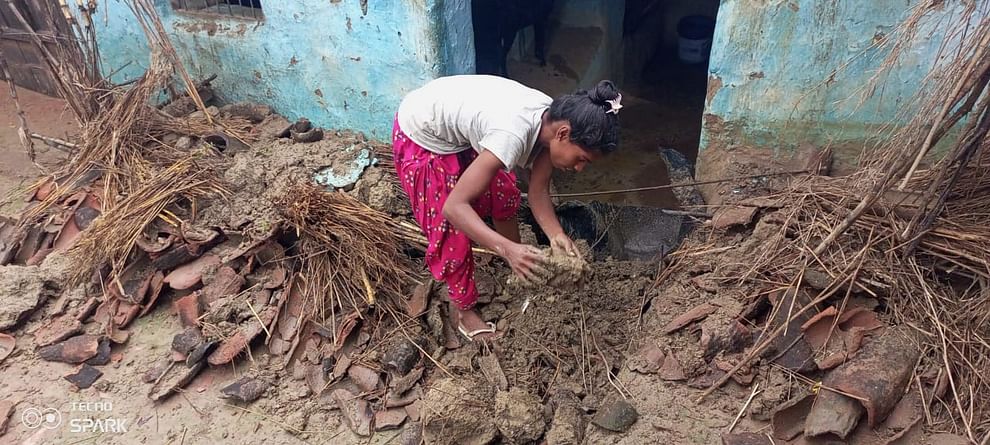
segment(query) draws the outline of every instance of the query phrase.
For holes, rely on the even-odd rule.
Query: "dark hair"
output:
[[[619,129],[618,117],[616,113],[605,113],[611,109],[611,105],[607,101],[617,99],[620,93],[614,83],[608,80],[601,80],[592,91],[579,90],[574,93],[558,97],[552,103],[549,109],[549,117],[551,121],[567,120],[571,126],[570,137],[571,141],[586,149],[599,151],[604,154],[614,152],[618,145]]]

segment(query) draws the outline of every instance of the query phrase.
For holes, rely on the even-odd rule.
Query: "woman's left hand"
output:
[[[574,241],[564,233],[560,233],[551,238],[551,250],[555,253],[563,253],[569,256],[578,257],[581,255]]]

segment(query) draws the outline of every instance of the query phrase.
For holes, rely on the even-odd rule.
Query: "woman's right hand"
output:
[[[545,259],[541,251],[535,247],[530,245],[518,243],[511,243],[505,250],[502,256],[509,264],[513,272],[521,278],[527,281],[531,281],[538,276],[546,273],[545,269],[541,266]]]

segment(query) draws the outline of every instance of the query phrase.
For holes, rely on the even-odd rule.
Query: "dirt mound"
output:
[[[0,330],[7,330],[16,326],[27,317],[44,301],[49,297],[49,293],[46,289],[46,281],[41,274],[41,268],[34,266],[23,266],[10,265],[0,267]]]
[[[602,395],[612,390],[606,373],[618,370],[631,331],[635,328],[643,293],[647,291],[653,280],[653,266],[646,263],[632,262],[605,262],[591,264],[585,287],[572,290],[555,287],[544,287],[538,290],[518,291],[514,294],[504,293],[495,299],[495,304],[507,305],[508,328],[496,347],[510,385],[536,394],[542,398],[556,389],[568,389],[583,397],[585,406],[596,406]],[[518,312],[525,299],[531,301],[524,313]],[[505,274],[504,270],[496,274]]]
[[[232,155],[223,175],[233,194],[226,199],[211,202],[203,209],[201,222],[208,226],[229,228],[239,230],[255,239],[260,239],[269,236],[273,227],[281,224],[282,218],[276,209],[274,202],[284,197],[291,185],[312,181],[317,172],[328,170],[343,172],[353,168],[358,176],[346,187],[357,197],[365,199],[373,208],[395,211],[400,204],[392,187],[384,178],[385,173],[373,165],[357,166],[353,163],[357,152],[362,152],[369,156],[384,149],[358,134],[346,132],[328,134],[323,140],[310,143],[296,143],[287,138],[260,141],[247,150],[239,150]],[[375,164],[374,160],[368,157],[367,164]]]
[[[501,336],[492,344],[457,342],[434,328],[434,343],[455,349],[441,350],[440,361],[446,372],[435,370],[426,377],[427,381],[437,378],[426,390],[428,404],[455,403],[455,408],[445,408],[424,425],[435,430],[444,425],[439,419],[447,419],[445,435],[457,436],[464,421],[464,429],[477,427],[488,437],[489,425],[477,426],[477,420],[463,420],[462,416],[493,418],[496,435],[503,443],[580,443],[591,415],[617,390],[614,382],[635,331],[644,293],[650,291],[655,275],[654,265],[640,262],[612,261],[589,263],[568,256],[557,263],[583,278],[584,286],[549,285],[522,287],[509,284],[511,271],[499,260],[482,263],[477,271],[482,317],[497,323]],[[440,289],[430,312],[440,313],[445,292]],[[457,383],[450,382],[445,372],[453,373]]]
[[[51,298],[59,296],[62,292],[67,273],[67,268],[65,257],[62,253],[57,252],[47,256],[46,260],[41,266],[24,266],[12,265],[0,266],[0,331],[6,331],[16,327],[20,323],[31,316],[33,312]]]

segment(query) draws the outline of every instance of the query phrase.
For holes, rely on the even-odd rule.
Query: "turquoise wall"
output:
[[[802,144],[835,144],[840,159],[853,160],[868,139],[883,125],[892,122],[904,123],[909,119],[912,100],[924,78],[935,62],[946,29],[945,22],[957,11],[949,7],[934,12],[912,46],[901,55],[896,66],[873,88],[868,87],[887,52],[872,46],[906,18],[917,0],[839,1],[834,0],[723,0],[719,9],[709,69],[709,88],[700,150],[738,146],[768,148],[776,152],[793,149]],[[943,26],[933,29],[940,20]]]
[[[263,0],[265,18],[260,21],[174,11],[168,0],[154,0],[159,14],[190,74],[196,79],[219,74],[214,84],[222,102],[251,101],[268,104],[291,120],[304,116],[325,128],[361,130],[373,137],[387,140],[396,108],[406,93],[438,76],[474,72],[473,33],[470,18],[470,2],[466,0],[439,0],[365,1],[367,13],[362,12],[362,0]],[[127,4],[119,0],[99,1],[97,32],[106,73],[121,69],[113,77],[117,82],[140,76],[148,62],[148,51],[143,33]]]
[[[264,0],[265,18],[260,22],[219,16],[197,15],[174,11],[167,0],[155,0],[160,16],[188,70],[196,79],[218,73],[217,92],[223,102],[252,101],[268,104],[290,119],[307,117],[323,127],[363,131],[375,138],[387,138],[394,111],[404,94],[436,76],[474,72],[473,36],[469,0]],[[722,0],[710,63],[709,93],[706,102],[701,150],[734,144],[788,150],[802,143],[859,144],[908,106],[918,84],[933,63],[943,32],[919,32],[918,44],[905,54],[878,90],[864,89],[886,52],[870,47],[879,37],[890,33],[918,0],[886,0],[863,2],[828,0]],[[98,1],[97,24],[105,70],[120,82],[140,75],[147,63],[146,39],[123,0]],[[559,4],[557,12],[570,25],[602,26],[608,37],[581,75],[588,87],[602,77],[621,78],[621,2],[609,0],[572,0]],[[954,12],[948,7],[935,15],[949,16]],[[846,66],[832,77],[833,70]]]

